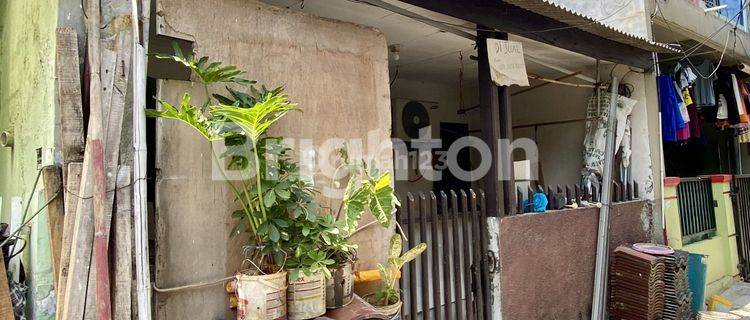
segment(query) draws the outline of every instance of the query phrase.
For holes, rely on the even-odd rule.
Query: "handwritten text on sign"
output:
[[[518,42],[494,39],[487,39],[488,55],[492,80],[499,86],[509,86],[511,85],[528,86],[529,84],[524,61],[522,44]]]

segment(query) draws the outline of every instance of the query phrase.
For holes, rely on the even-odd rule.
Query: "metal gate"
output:
[[[734,209],[735,227],[735,231],[737,236],[739,260],[739,269],[742,276],[746,281],[750,282],[750,175],[735,175],[733,179],[732,188],[732,201]]]
[[[407,242],[411,248],[419,243],[426,243],[429,247],[421,256],[402,270],[400,285],[403,291],[402,319],[491,319],[490,281],[489,276],[492,271],[488,262],[488,235],[484,193],[480,190],[476,193],[470,189],[466,192],[462,190],[458,191],[441,192],[436,196],[433,192],[413,194],[408,193],[397,212],[397,220],[403,228],[398,229],[408,238]]]

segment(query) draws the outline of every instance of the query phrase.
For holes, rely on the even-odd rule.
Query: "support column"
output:
[[[505,143],[501,144],[499,152],[499,162],[501,167],[503,191],[503,202],[506,215],[515,215],[517,207],[516,201],[514,166],[512,154],[513,130],[512,126],[511,99],[508,86],[498,86],[499,108],[500,137]],[[508,40],[508,33],[500,33],[498,39],[504,40]]]
[[[478,65],[480,104],[480,112],[482,139],[488,144],[492,157],[490,168],[488,172],[483,179],[483,187],[486,194],[487,216],[501,216],[503,211],[500,193],[502,192],[498,176],[499,172],[498,167],[498,163],[500,159],[498,152],[498,142],[501,136],[500,120],[499,91],[496,85],[492,82],[487,51],[486,39],[491,38],[498,38],[501,34],[497,32],[481,31],[491,29],[478,25],[477,38]]]

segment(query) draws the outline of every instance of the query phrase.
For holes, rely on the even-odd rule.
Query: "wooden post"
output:
[[[10,292],[5,264],[0,262],[0,275],[3,275],[0,279],[0,319],[11,320],[15,319],[12,302],[10,296]],[[0,259],[4,260],[3,254],[0,249]]]
[[[61,248],[64,214],[64,203],[63,196],[62,179],[60,167],[54,166],[43,167],[43,177],[44,189],[46,201],[51,201],[47,207],[48,227],[50,235],[50,245],[53,273],[53,281],[59,280],[59,270],[61,255]]]
[[[493,82],[491,78],[486,41],[489,38],[496,38],[499,33],[486,31],[488,28],[482,26],[478,26],[477,37],[478,66],[480,101],[480,114],[482,133],[482,138],[489,147],[492,157],[489,172],[485,175],[483,183],[484,189],[487,195],[487,216],[499,216],[502,211],[500,200],[500,188],[498,164],[499,159],[498,150],[498,142],[500,138],[500,127],[499,123],[500,115],[499,99],[497,87]]]

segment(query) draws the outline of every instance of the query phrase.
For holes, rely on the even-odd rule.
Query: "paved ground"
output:
[[[735,315],[742,317],[741,319],[746,319],[750,320],[750,283],[739,282],[723,292],[721,296],[732,302],[732,306],[731,309],[718,303],[716,306],[717,311],[729,312]]]

